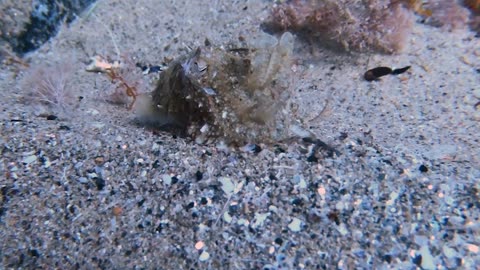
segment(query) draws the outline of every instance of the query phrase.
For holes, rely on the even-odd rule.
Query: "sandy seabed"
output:
[[[214,144],[200,145],[187,138],[181,138],[135,125],[133,113],[126,108],[106,102],[107,93],[113,87],[105,76],[84,71],[89,59],[93,55],[127,55],[143,63],[156,64],[183,54],[186,48],[203,44],[206,38],[213,44],[225,44],[240,37],[254,37],[261,32],[260,23],[268,17],[272,3],[268,1],[213,1],[207,4],[194,1],[112,1],[98,3],[36,52],[28,56],[31,68],[49,66],[71,71],[70,85],[76,103],[61,112],[25,100],[31,93],[27,70],[10,66],[3,67],[0,76],[1,118],[0,155],[0,255],[3,268],[30,269],[368,269],[474,269],[480,265],[479,237],[480,111],[474,107],[480,101],[479,40],[468,30],[447,31],[417,23],[405,50],[396,55],[337,53],[299,37],[296,41],[292,73],[293,103],[298,109],[293,117],[318,138],[335,148],[339,153],[332,156],[320,149],[314,161],[309,154],[311,146],[299,139],[274,145],[260,144],[261,151],[256,153],[234,149],[226,150]],[[363,72],[374,66],[404,67],[412,66],[407,73],[371,82],[363,80]],[[145,89],[153,89],[153,75],[143,76]]]

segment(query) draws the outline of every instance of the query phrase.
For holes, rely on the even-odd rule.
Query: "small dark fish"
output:
[[[408,66],[401,68],[392,70],[390,67],[378,67],[368,70],[364,75],[365,80],[370,81],[376,80],[383,76],[391,74],[392,75],[398,75],[403,73],[407,71],[412,66]]]
[[[388,67],[378,67],[371,69],[366,72],[365,72],[364,76],[365,80],[370,81],[377,80],[378,78],[392,73],[392,69]]]
[[[164,70],[165,69],[161,66],[155,65],[142,65],[141,63],[137,63],[136,66],[141,69],[143,74],[159,73],[160,72]]]

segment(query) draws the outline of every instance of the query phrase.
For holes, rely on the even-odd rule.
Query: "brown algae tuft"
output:
[[[288,117],[287,104],[290,97],[291,61],[294,39],[293,35],[287,32],[282,35],[280,39],[265,34],[242,46],[229,48],[208,46],[200,47],[188,55],[174,61],[161,73],[157,86],[151,94],[138,96],[135,109],[139,122],[167,129],[173,129],[193,138],[200,144],[220,138],[227,143],[241,145],[258,141],[267,142],[284,138],[288,129],[287,121]]]

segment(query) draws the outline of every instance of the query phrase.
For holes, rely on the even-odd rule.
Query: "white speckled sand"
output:
[[[185,46],[202,45],[206,37],[214,44],[224,44],[241,36],[250,37],[259,34],[261,20],[266,18],[271,4],[265,1],[232,1],[227,4],[191,1],[99,1],[95,8],[30,57],[33,66],[70,61],[73,71],[71,89],[75,97],[85,97],[65,113],[52,111],[60,118],[48,121],[41,113],[49,110],[21,100],[30,92],[23,83],[26,72],[4,66],[0,75],[1,119],[0,144],[0,255],[3,268],[46,269],[413,269],[473,269],[480,264],[480,202],[480,111],[473,106],[480,101],[480,40],[467,30],[450,32],[417,23],[405,52],[397,55],[377,55],[339,54],[297,38],[292,79],[298,112],[292,116],[323,141],[334,147],[340,154],[331,156],[324,151],[317,152],[318,162],[308,162],[310,144],[298,141],[263,146],[259,154],[236,151],[224,152],[212,145],[200,146],[191,141],[135,126],[131,110],[104,101],[111,86],[105,76],[84,72],[89,56],[96,54],[115,56],[117,49],[146,63],[159,64],[164,58],[181,55]],[[407,73],[397,76],[386,76],[374,83],[361,78],[367,69],[378,66],[402,67],[412,65]],[[145,78],[146,89],[154,89],[148,82],[155,76]]]

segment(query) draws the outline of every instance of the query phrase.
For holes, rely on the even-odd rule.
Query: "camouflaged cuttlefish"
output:
[[[172,128],[200,142],[221,138],[227,142],[241,145],[249,142],[274,140],[284,136],[284,127],[287,116],[283,110],[290,95],[289,91],[291,56],[293,49],[293,36],[289,33],[284,33],[279,40],[269,35],[265,35],[253,41],[245,48],[216,48],[211,46],[199,47],[190,54],[172,62],[161,74],[155,90],[148,95],[139,97],[136,106],[137,117],[141,122],[165,128]]]

